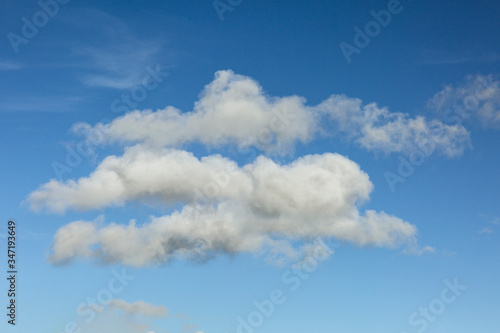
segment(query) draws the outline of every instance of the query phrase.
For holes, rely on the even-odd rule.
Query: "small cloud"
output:
[[[445,249],[444,248],[441,252],[442,255],[452,257],[450,256],[455,256],[456,254],[456,252],[449,250]]]
[[[156,333],[161,331],[156,327],[152,326],[151,318],[143,316],[132,316],[122,312],[111,311],[113,309],[106,309],[98,314],[90,324],[81,319],[80,325],[84,330],[85,332],[102,333],[116,332],[125,333]],[[81,328],[80,331],[84,331]]]
[[[477,233],[481,234],[485,234],[484,233],[490,234],[494,232],[489,228],[486,227],[482,229]]]
[[[164,306],[159,306],[141,301],[133,302],[135,303],[129,303],[121,299],[111,299],[108,304],[112,309],[120,310],[128,314],[133,315],[137,314],[142,315],[147,317],[160,318],[166,317],[168,313],[168,309]]]
[[[433,247],[429,246],[425,246],[421,248],[419,248],[416,246],[411,246],[401,252],[408,254],[415,255],[419,256],[425,253],[434,253],[435,251],[435,249]]]
[[[460,123],[474,119],[479,122],[485,127],[500,128],[500,81],[496,79],[491,75],[486,76],[482,75],[469,75],[462,84],[445,86],[443,90],[434,95],[427,103],[427,107],[451,121]]]
[[[191,332],[197,329],[198,327],[198,325],[196,324],[192,324],[188,323],[183,326],[183,332]],[[196,333],[199,332],[198,330]]]
[[[485,214],[480,214],[479,216],[485,220],[490,225],[486,227],[485,227],[478,231],[479,234],[490,234],[494,232],[494,228],[496,228],[491,226],[491,225],[498,226],[496,225],[500,225],[500,218],[498,217],[491,217]]]

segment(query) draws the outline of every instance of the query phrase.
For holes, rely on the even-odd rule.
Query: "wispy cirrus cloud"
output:
[[[145,68],[153,62],[153,58],[159,50],[159,46],[152,42],[146,42],[138,40],[134,38],[127,38],[127,40],[115,43],[104,48],[89,47],[80,47],[73,50],[76,55],[88,58],[89,70],[90,73],[83,74],[79,77],[85,85],[95,87],[103,87],[119,89],[126,89],[131,88],[142,83],[144,75]]]
[[[164,43],[150,38],[140,38],[121,20],[100,10],[92,9],[79,9],[74,11],[69,10],[63,19],[67,25],[71,25],[73,29],[82,30],[87,38],[80,40],[76,43],[70,43],[71,55],[75,60],[74,65],[81,69],[78,78],[86,85],[92,87],[102,87],[118,89],[127,89],[140,84],[144,76],[144,69],[154,63]],[[161,56],[165,58],[165,53]]]
[[[471,50],[462,51],[458,51],[430,50],[423,50],[414,53],[418,56],[417,63],[424,65],[457,65],[471,63],[484,63],[495,62],[500,60],[500,54],[491,53],[475,52]]]
[[[1,61],[0,59],[0,71],[9,71],[18,70],[22,68],[24,67],[21,64],[13,62],[7,61]]]
[[[28,99],[22,96],[14,98],[10,96],[3,99],[0,103],[0,112],[62,112],[73,111],[77,105],[81,102],[83,98],[79,96],[32,96]]]

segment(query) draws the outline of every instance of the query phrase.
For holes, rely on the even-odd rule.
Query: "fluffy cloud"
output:
[[[407,152],[430,143],[444,154],[450,157],[460,155],[470,144],[469,134],[463,126],[445,124],[438,120],[427,121],[424,117],[418,116],[412,119],[407,114],[396,112],[391,112],[386,108],[380,108],[374,103],[362,106],[362,100],[350,98],[342,95],[334,95],[319,105],[317,109],[321,112],[328,115],[334,122],[339,130],[367,150],[378,150],[386,153],[399,152]]]
[[[199,159],[188,152],[170,149],[149,149],[143,146],[136,146],[127,149],[124,155],[107,157],[90,176],[74,181],[60,182],[53,180],[32,193],[29,198],[32,207],[39,209],[43,207],[60,212],[70,209],[93,209],[123,204],[129,201],[160,201],[166,205],[183,204],[183,209],[166,216],[155,217],[148,223],[137,227],[134,220],[127,225],[112,223],[102,227],[103,222],[77,221],[60,228],[55,236],[51,260],[56,263],[69,261],[77,257],[91,257],[107,262],[119,262],[136,266],[165,262],[175,258],[205,259],[218,253],[257,253],[262,251],[279,252],[291,257],[298,254],[288,241],[316,237],[332,237],[361,245],[396,247],[405,243],[414,246],[416,229],[413,225],[383,212],[368,211],[361,213],[358,207],[368,199],[373,186],[368,177],[356,163],[338,154],[306,155],[287,165],[280,165],[261,155],[252,163],[239,167],[232,161],[218,155],[209,156]]]
[[[308,239],[313,236],[331,237],[352,242],[359,245],[383,246],[393,248],[406,243],[408,247],[407,252],[415,253],[415,242],[416,227],[398,218],[382,212],[368,211],[362,216],[342,217],[335,221],[335,217],[308,225],[305,232],[296,224],[312,222],[317,216],[312,216],[310,220],[286,220],[282,218],[265,218],[254,215],[248,211],[233,209],[226,205],[221,205],[213,212],[200,211],[190,206],[184,207],[182,211],[165,216],[153,218],[149,223],[137,227],[134,220],[127,225],[112,223],[102,227],[91,221],[86,222],[80,221],[71,223],[59,229],[54,239],[54,245],[50,260],[56,264],[69,262],[77,258],[90,257],[102,263],[118,263],[140,267],[148,265],[162,264],[174,259],[204,261],[220,254],[254,253],[259,254],[266,252],[281,258],[296,260],[309,249],[310,243],[296,250],[290,242],[297,240]],[[59,243],[62,240],[79,236],[79,228],[89,228],[95,229],[87,244],[65,242],[64,246]]]
[[[463,84],[456,87],[449,85],[430,99],[428,103],[428,107],[443,115],[444,119],[450,122],[459,123],[467,119],[476,119],[481,122],[484,126],[500,128],[500,81],[495,81],[491,75],[488,76],[476,75],[474,76],[468,76]]]
[[[116,119],[109,124],[97,124],[93,129],[104,136],[108,141],[131,142],[142,142],[156,146],[177,146],[194,141],[213,146],[234,143],[242,147],[255,145],[265,150],[283,151],[289,148],[297,140],[307,142],[313,135],[316,124],[313,113],[307,111],[303,99],[296,96],[279,98],[266,97],[258,83],[247,77],[237,75],[230,71],[220,71],[216,73],[214,81],[207,85],[196,104],[193,111],[184,113],[172,106],[155,112],[149,111],[134,111]],[[93,130],[91,126],[81,122],[73,127],[76,132]]]
[[[469,144],[469,133],[460,125],[447,125],[438,120],[429,121],[421,117],[411,118],[405,113],[392,113],[386,108],[380,108],[374,103],[363,106],[361,100],[340,95],[333,95],[318,106],[305,106],[305,98],[296,96],[282,97],[273,97],[265,95],[258,83],[249,77],[238,75],[229,70],[217,72],[213,81],[206,86],[191,112],[183,112],[171,106],[155,112],[149,110],[141,111],[137,110],[117,118],[108,124],[99,123],[94,126],[84,123],[75,124],[74,132],[102,135],[107,142],[135,143],[140,142],[155,146],[178,147],[185,143],[196,142],[211,146],[218,146],[230,143],[243,147],[254,146],[268,152],[286,152],[297,142],[307,142],[319,133],[329,133],[333,130],[328,125],[328,118],[341,132],[367,150],[380,150],[387,153],[409,151],[424,140],[433,140],[437,149],[449,156],[459,155]]]
[[[124,205],[129,202],[154,203],[174,210],[170,215],[151,217],[150,221],[137,225],[135,219],[125,223],[105,223],[103,219],[71,222],[57,230],[50,259],[55,264],[87,257],[102,262],[141,266],[164,263],[174,259],[206,260],[221,253],[267,253],[269,260],[288,258],[296,259],[314,247],[309,242],[315,238],[333,238],[362,246],[397,247],[406,245],[405,251],[419,254],[432,251],[430,247],[418,248],[416,240],[416,226],[382,211],[361,210],[361,205],[369,199],[373,184],[356,163],[338,154],[305,155],[284,166],[263,155],[243,166],[218,154],[198,158],[178,147],[186,143],[198,142],[208,146],[235,144],[241,147],[255,146],[267,152],[279,153],[292,148],[296,142],[306,143],[318,134],[341,134],[366,149],[387,152],[405,152],[432,141],[434,148],[449,156],[459,155],[470,143],[468,132],[460,125],[448,125],[436,120],[428,121],[422,117],[410,118],[407,114],[391,112],[374,104],[363,105],[363,101],[336,94],[316,106],[306,106],[303,97],[267,97],[256,81],[229,71],[216,72],[214,81],[206,86],[191,112],[183,113],[172,107],[157,111],[133,111],[106,124],[91,125],[83,123],[74,126],[74,130],[89,135],[97,133],[104,142],[119,142],[127,146],[123,156],[107,156],[88,177],[65,181],[51,180],[31,193],[27,200],[32,209],[63,213],[68,210],[84,211]],[[116,302],[125,312],[141,306]]]
[[[121,299],[113,299],[108,302],[108,306],[113,309],[122,311],[128,314],[133,315],[142,315],[147,317],[160,318],[166,317],[168,313],[168,309],[164,306],[159,306],[141,301],[137,301],[133,303],[129,303]]]
[[[280,165],[261,155],[252,163],[240,167],[233,161],[218,155],[211,155],[199,159],[189,152],[171,149],[152,149],[142,146],[135,146],[126,149],[123,156],[107,156],[90,176],[64,182],[52,180],[30,194],[28,200],[34,210],[39,210],[44,207],[53,212],[64,212],[68,209],[84,210],[97,209],[114,205],[122,205],[128,201],[158,199],[167,204],[191,204],[230,201],[238,203],[243,201],[257,214],[265,216],[274,216],[285,214],[305,217],[314,214],[325,216],[345,212],[345,208],[367,199],[373,187],[367,175],[352,161],[338,154],[326,153],[322,155],[307,155],[287,165]]]
[[[77,181],[69,180],[63,183],[55,180],[51,180],[29,195],[28,200],[34,210],[39,210],[44,207],[53,212],[63,212],[69,209],[84,210],[97,209],[112,205],[121,205],[130,200],[160,198],[163,202],[175,204],[179,202],[192,203],[201,198],[200,190],[205,190],[209,196],[210,189],[204,189],[222,177],[227,177],[231,171],[231,186],[216,186],[218,199],[227,199],[237,197],[240,191],[249,191],[251,178],[232,161],[219,155],[208,156],[199,160],[190,152],[178,150],[162,149],[155,150],[142,146],[135,146],[127,149],[123,156],[107,156],[90,176]]]

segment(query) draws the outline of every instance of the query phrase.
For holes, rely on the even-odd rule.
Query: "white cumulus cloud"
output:
[[[310,248],[309,240],[316,238],[333,238],[362,246],[396,247],[406,246],[405,252],[419,254],[432,251],[431,247],[419,248],[416,241],[417,227],[384,211],[362,210],[361,206],[368,200],[373,188],[368,176],[357,164],[346,157],[333,153],[302,156],[287,164],[280,164],[265,156],[259,156],[246,165],[240,166],[234,161],[220,155],[211,155],[199,158],[181,148],[184,143],[198,142],[208,146],[234,144],[242,147],[255,146],[264,151],[275,153],[290,151],[296,142],[306,143],[318,135],[341,134],[366,149],[387,152],[405,152],[431,141],[436,149],[449,156],[459,155],[470,143],[468,132],[460,125],[449,125],[438,121],[392,112],[373,103],[364,105],[361,100],[334,94],[319,105],[307,106],[304,98],[296,96],[274,97],[266,95],[255,80],[229,71],[219,71],[212,82],[206,86],[191,112],[184,113],[172,107],[156,111],[134,111],[117,118],[108,124],[91,125],[82,123],[73,126],[76,132],[99,134],[103,142],[118,142],[126,146],[122,156],[106,156],[90,175],[75,180],[59,181],[54,179],[42,185],[28,196],[27,201],[32,209],[63,213],[69,210],[85,211],[125,205],[130,202],[152,203],[173,209],[169,215],[155,216],[138,225],[135,220],[105,223],[103,218],[93,221],[74,221],[60,228],[56,233],[50,259],[54,263],[64,263],[80,258],[138,266],[164,263],[174,259],[206,260],[221,253],[267,253],[269,258],[297,258]],[[305,241],[302,247],[295,241]]]
[[[143,146],[135,146],[127,149],[124,156],[108,156],[90,176],[65,182],[51,181],[32,193],[28,200],[34,209],[46,208],[60,213],[68,209],[90,210],[135,201],[155,200],[166,205],[184,204],[183,208],[165,216],[155,217],[148,223],[138,226],[132,220],[128,225],[87,221],[75,221],[61,228],[55,236],[51,260],[55,263],[69,261],[77,257],[92,257],[108,262],[118,262],[138,266],[164,262],[176,257],[203,259],[219,253],[258,252],[264,249],[285,252],[291,256],[297,253],[286,241],[314,237],[332,237],[361,245],[396,247],[406,243],[411,246],[415,243],[416,227],[398,218],[382,212],[368,211],[360,212],[359,206],[368,199],[373,186],[368,177],[356,163],[338,154],[307,155],[283,166],[262,155],[253,162],[241,167],[229,159],[216,155],[198,159],[189,152],[170,149],[148,149]]]
[[[463,126],[445,124],[439,120],[427,120],[422,116],[411,118],[408,114],[391,112],[386,108],[380,108],[374,102],[363,106],[361,100],[340,95],[333,95],[317,106],[306,106],[306,98],[298,96],[276,97],[266,95],[260,85],[251,78],[227,70],[217,72],[213,81],[205,87],[191,112],[183,112],[171,106],[156,111],[148,110],[135,110],[117,118],[108,124],[99,123],[94,126],[84,123],[76,124],[73,129],[77,133],[94,131],[103,136],[107,142],[135,143],[140,142],[155,146],[178,147],[186,143],[199,142],[208,146],[219,146],[229,144],[235,144],[241,147],[254,146],[266,152],[285,152],[290,150],[296,142],[306,143],[320,133],[327,134],[332,132],[332,126],[367,150],[380,150],[388,153],[409,151],[424,141],[432,140],[438,150],[449,156],[459,155],[469,144],[469,135]]]
[[[387,153],[399,152],[403,153],[410,151],[416,147],[420,147],[430,144],[438,150],[450,157],[460,155],[470,144],[469,132],[462,126],[446,124],[439,120],[426,120],[422,115],[411,119],[407,113],[391,112],[386,108],[380,108],[374,103],[363,105],[361,100],[347,97],[342,95],[334,95],[319,105],[318,109],[329,116],[340,132],[344,133],[351,139],[367,150],[378,150]]]
[[[174,107],[170,107],[154,112],[150,110],[130,112],[123,116],[117,118],[109,124],[97,124],[94,129],[103,134],[108,141],[131,142],[143,142],[157,146],[177,146],[194,141],[213,146],[234,143],[242,147],[254,145],[267,150],[276,149],[285,150],[298,140],[306,142],[312,137],[316,124],[313,113],[306,111],[303,98],[295,96],[279,98],[272,98],[264,95],[261,87],[252,79],[226,71],[220,71],[216,73],[214,81],[207,85],[196,104],[193,111],[184,113]],[[74,126],[75,131],[90,130],[91,126],[83,122]]]

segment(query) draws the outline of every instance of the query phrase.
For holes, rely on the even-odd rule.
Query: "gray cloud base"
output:
[[[258,252],[264,249],[281,252],[292,257],[297,254],[287,239],[305,239],[313,237],[332,237],[357,244],[392,247],[415,243],[416,227],[400,219],[382,212],[368,211],[360,214],[358,206],[368,199],[373,186],[368,177],[355,162],[337,154],[307,155],[287,165],[279,165],[262,155],[253,162],[240,168],[232,161],[218,155],[198,159],[188,152],[169,149],[148,149],[142,146],[127,148],[124,156],[108,156],[89,177],[63,183],[53,180],[32,193],[28,199],[34,208],[46,207],[59,213],[69,209],[89,210],[155,198],[167,204],[182,202],[185,207],[166,216],[153,218],[150,222],[139,227],[133,221],[128,225],[114,224],[99,228],[99,223],[88,221],[77,221],[61,228],[55,236],[51,260],[56,263],[69,261],[77,257],[92,257],[107,262],[119,262],[136,266],[165,262],[175,258],[202,259],[218,253]],[[212,184],[212,193],[201,198],[199,193],[209,193],[206,184]]]

